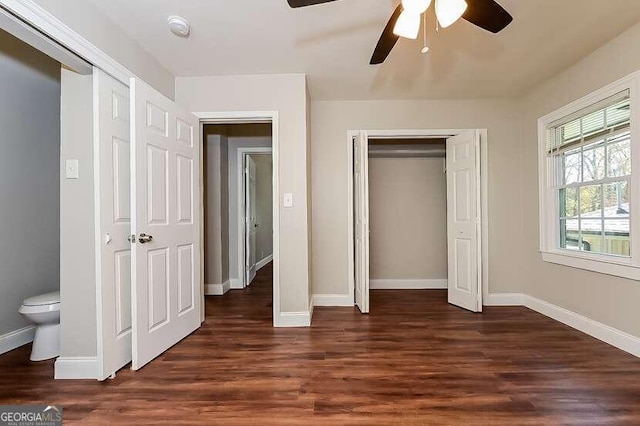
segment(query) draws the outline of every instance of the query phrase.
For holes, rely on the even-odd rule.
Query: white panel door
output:
[[[448,237],[448,301],[452,304],[479,313],[482,309],[480,246],[480,161],[479,133],[475,131],[466,131],[457,136],[448,139],[446,152],[447,176],[447,215]]]
[[[356,304],[362,313],[369,313],[369,226],[368,171],[368,138],[366,132],[360,132],[353,140],[353,146],[354,192],[354,214],[355,256],[355,296]]]
[[[130,85],[132,102],[131,114],[132,120],[131,142],[132,146],[132,225],[138,241],[133,245],[132,266],[132,308],[133,312],[132,369],[137,370],[198,328],[201,324],[200,255],[200,184],[199,123],[197,118],[138,79],[133,78]]]
[[[98,299],[98,312],[101,319],[98,334],[99,379],[104,380],[131,361],[131,244],[128,239],[131,232],[130,199],[130,114],[129,89],[112,77],[96,68],[94,72],[94,92],[97,97],[97,107],[95,111],[95,124],[99,130],[98,144],[99,196],[100,279]]]
[[[256,199],[256,166],[255,162],[250,155],[245,155],[245,240],[245,244],[246,248],[245,253],[245,272],[246,286],[250,285],[256,275],[256,236],[257,230]]]

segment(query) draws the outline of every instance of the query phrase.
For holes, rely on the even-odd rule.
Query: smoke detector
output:
[[[188,21],[184,18],[176,15],[168,16],[167,22],[172,33],[180,37],[185,38],[189,37],[190,33],[190,25]]]

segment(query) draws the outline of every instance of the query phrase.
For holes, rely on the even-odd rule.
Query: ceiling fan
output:
[[[445,28],[462,18],[479,27],[496,34],[501,31],[512,22],[513,18],[507,11],[494,0],[435,0],[435,6],[437,19],[441,27]],[[400,37],[416,39],[420,28],[421,15],[429,8],[432,0],[402,0],[402,4],[398,5],[392,14],[377,44],[370,61],[371,65],[380,64],[384,62]],[[287,0],[290,7],[297,8],[332,2],[337,0]]]

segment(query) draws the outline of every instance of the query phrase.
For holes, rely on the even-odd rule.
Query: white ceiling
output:
[[[367,65],[381,31],[397,2],[390,0],[343,0],[333,3],[294,10],[283,0],[91,0],[176,76],[190,76],[303,72],[308,74],[312,99],[393,99],[494,98],[518,96],[545,79],[564,69],[640,20],[640,0],[498,0],[515,18],[513,23],[499,35],[490,34],[462,20],[436,35],[431,28],[431,52],[425,56],[420,53],[421,42],[401,39],[385,64],[378,66]],[[182,15],[192,23],[192,36],[188,39],[180,39],[169,32],[165,19],[172,14]]]

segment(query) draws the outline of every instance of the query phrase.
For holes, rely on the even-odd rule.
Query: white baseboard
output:
[[[485,306],[523,306],[571,327],[615,347],[638,357],[640,357],[640,338],[629,334],[569,310],[534,297],[518,293],[494,293],[489,295],[484,302]]]
[[[33,341],[35,332],[35,326],[31,325],[26,327],[10,332],[0,336],[0,355],[10,351],[29,343]]]
[[[527,295],[523,295],[524,306],[560,322],[633,355],[640,357],[640,338],[624,332],[566,309]]]
[[[256,270],[259,270],[265,266],[273,260],[273,256],[272,254],[259,261],[256,265]]]
[[[232,289],[244,289],[243,283],[242,279],[238,278],[231,278],[229,281],[231,290]]]
[[[231,285],[229,280],[228,280],[221,284],[205,284],[205,295],[220,296],[225,294],[231,289]]]
[[[274,327],[310,327],[311,323],[312,307],[309,312],[286,312],[282,313],[278,316],[274,317]]]
[[[314,306],[319,306],[328,307],[332,306],[337,307],[354,307],[354,295],[344,295],[322,294],[315,294],[312,299]]]
[[[96,357],[59,357],[56,361],[54,371],[55,369],[54,378],[57,379],[93,379],[97,380],[98,376],[98,363]]]
[[[399,279],[370,279],[370,290],[382,290],[391,289],[395,290],[440,289],[447,289],[448,281],[447,279],[413,279],[409,280]]]
[[[524,304],[523,294],[519,293],[491,293],[483,299],[483,306],[523,306]]]

